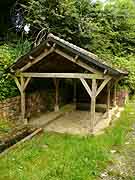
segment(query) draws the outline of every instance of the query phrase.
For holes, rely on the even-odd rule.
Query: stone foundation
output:
[[[31,94],[26,94],[26,118],[28,118],[28,119],[39,114],[43,112],[49,111],[53,111],[55,102],[54,103],[55,98],[55,94],[54,90],[49,90],[51,91],[38,91]],[[21,119],[21,110],[20,103],[21,105],[21,100],[20,96],[19,96],[8,99],[4,100],[5,101],[0,102],[0,119],[19,120]],[[119,106],[123,106],[126,102],[128,98],[128,92],[125,90],[119,90],[121,91],[117,91],[117,98],[116,98],[118,107]],[[60,96],[59,99],[60,104],[63,104],[65,99],[65,96]]]
[[[34,92],[36,93],[28,94],[26,96],[26,117],[29,118],[38,114],[42,112],[45,112],[49,110],[53,110],[54,106],[54,92]],[[18,120],[22,119],[21,118],[21,97],[19,96],[15,97],[13,97],[5,100],[1,102],[0,103],[0,119]]]

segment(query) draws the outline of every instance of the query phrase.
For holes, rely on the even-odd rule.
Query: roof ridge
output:
[[[109,64],[102,59],[98,57],[100,56],[98,56],[91,52],[72,43],[69,42],[63,39],[58,37],[59,36],[56,36],[51,33],[49,33],[47,37],[47,40],[51,40],[52,38],[55,39],[55,40],[60,42],[72,48],[73,48],[78,51],[81,52],[87,56],[93,59],[93,60],[98,62],[104,65],[114,69],[119,72],[122,73],[127,74],[127,72],[119,69],[118,68],[114,68],[111,64]]]

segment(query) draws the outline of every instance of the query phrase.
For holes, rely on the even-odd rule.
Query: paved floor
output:
[[[31,119],[30,124],[34,125],[35,126],[42,127],[46,130],[44,131],[50,131],[62,133],[79,134],[88,134],[90,131],[90,112],[86,111],[76,111],[73,106],[66,106],[58,112],[51,112],[43,114],[39,117],[37,118]],[[99,122],[103,117],[103,113],[96,113],[96,121],[95,123]]]

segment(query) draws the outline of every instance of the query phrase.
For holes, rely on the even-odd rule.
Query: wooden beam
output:
[[[17,77],[16,76],[12,76],[15,81],[16,84],[20,92],[23,90],[23,92],[26,88],[31,79],[31,77],[28,77],[25,82],[24,78],[23,81],[23,86],[21,85]],[[19,75],[19,77],[20,77],[20,76]]]
[[[73,79],[73,103],[76,104],[76,100],[77,96],[76,98],[77,90],[77,84],[76,79]]]
[[[25,77],[21,76],[21,106],[22,120],[26,119],[25,118],[25,92],[23,88],[24,86],[24,78]]]
[[[93,130],[96,118],[95,113],[96,98],[96,94],[97,86],[96,79],[92,79],[92,91],[90,88],[86,81],[87,80],[80,78],[82,79],[80,79],[83,85],[91,98],[91,110],[90,125],[90,131],[93,132]]]
[[[22,89],[19,81],[17,77],[13,77],[18,88],[21,93],[21,91]]]
[[[88,84],[85,79],[81,78],[80,79],[80,80],[88,93],[91,98],[92,96],[92,92]]]
[[[116,89],[117,83],[114,84],[114,89],[113,102],[113,106],[117,106],[116,93],[117,92]]]
[[[107,109],[108,117],[109,119],[109,115],[110,103],[110,93],[111,95],[110,83],[108,83],[107,88]]]
[[[25,83],[24,84],[23,90],[25,90],[27,86],[31,79],[31,77],[28,77]]]
[[[103,79],[107,78],[102,75],[94,74],[77,73],[37,73],[25,72],[21,74],[25,77],[31,77],[46,78],[70,78],[75,79],[73,78],[78,79],[82,78],[87,79]]]
[[[98,89],[96,93],[96,96],[98,96],[98,95],[106,85],[111,79],[111,77],[108,77],[108,78],[104,80]]]
[[[97,86],[96,79],[93,79],[92,82],[92,89],[91,104],[91,116],[90,120],[91,118],[90,123],[91,132],[93,132],[94,125],[96,120],[95,112],[96,100],[96,94]]]
[[[37,57],[33,59],[32,59],[29,57],[30,60],[34,60],[32,61],[30,61],[24,66],[20,69],[18,70],[22,72],[26,70],[32,66],[33,65],[37,63],[50,54],[54,51],[54,47],[51,48],[51,49],[46,52],[45,51],[42,53]]]
[[[55,90],[55,104],[54,111],[57,112],[59,111],[59,79],[54,78]]]
[[[53,50],[58,54],[64,57],[74,63],[80,66],[85,69],[86,69],[91,72],[93,73],[102,74],[101,72],[91,67],[84,63],[79,59],[78,58],[78,54],[75,58],[62,51],[58,49]]]
[[[32,77],[28,77],[26,80],[26,82],[23,76],[20,77],[20,83],[17,77],[14,77],[14,79],[19,90],[21,95],[21,113],[22,119],[24,122],[25,118],[26,105],[25,102],[25,90],[31,78]],[[25,123],[27,124],[27,120]]]
[[[19,90],[21,95],[21,117],[23,121],[25,118],[25,91],[24,87],[26,87],[28,83],[28,81],[26,81],[26,85],[23,77],[22,75],[20,78],[20,83],[19,81],[16,76],[15,78],[14,76],[14,79]]]

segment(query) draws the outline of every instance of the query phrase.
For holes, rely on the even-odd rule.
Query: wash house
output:
[[[105,112],[109,117],[109,110],[114,107],[116,107],[116,85],[120,79],[122,79],[127,73],[121,71],[113,68],[109,66],[92,53],[87,51],[60,38],[50,33],[42,43],[27,54],[19,58],[9,69],[9,70],[13,77],[20,92],[21,98],[21,104],[20,102],[21,110],[21,116],[22,120],[27,120],[26,109],[26,92],[28,87],[31,86],[32,82],[40,81],[40,84],[44,85],[50,82],[54,84],[55,95],[54,96],[54,106],[53,110],[56,112],[60,111],[60,87],[62,82],[66,83],[65,84],[70,82],[70,87],[67,96],[69,96],[70,102],[68,103],[74,103],[75,107],[74,111],[78,111],[85,110],[89,113],[89,128],[91,132],[94,127],[96,120],[96,107],[100,104],[105,104]],[[37,90],[41,87],[36,86]],[[63,88],[63,92],[67,89]]]

